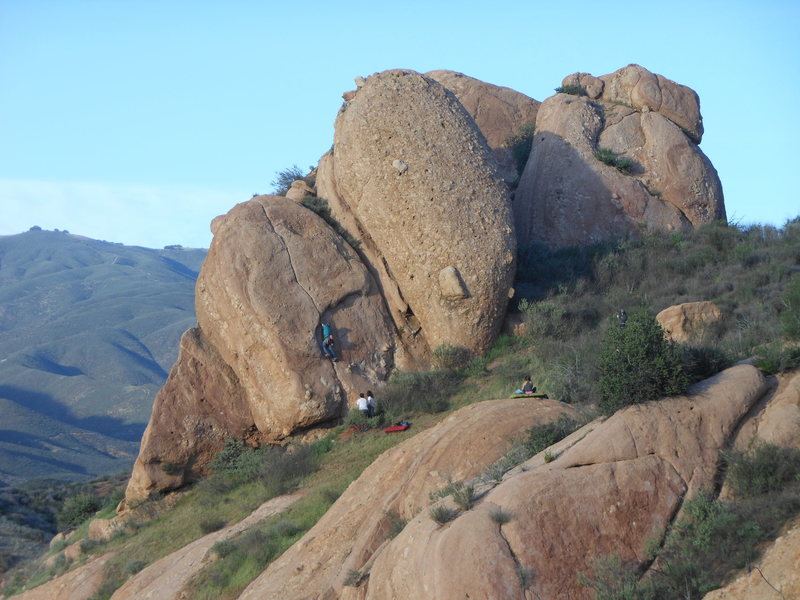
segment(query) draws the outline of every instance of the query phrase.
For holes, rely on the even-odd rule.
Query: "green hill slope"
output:
[[[33,230],[19,235],[0,237],[0,410],[4,419],[0,427],[0,485],[11,485],[33,478],[79,479],[128,467],[135,457],[139,439],[149,417],[152,402],[176,358],[180,334],[194,324],[194,284],[206,250],[171,247],[160,250],[126,246],[58,232]]]

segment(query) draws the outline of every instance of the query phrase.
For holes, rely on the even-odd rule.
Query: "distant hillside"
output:
[[[134,458],[156,394],[176,358],[180,334],[194,324],[194,282],[207,251],[176,246],[158,250],[99,241],[63,232],[33,229],[23,234],[0,237],[0,414],[0,487],[39,477],[74,480],[129,467]]]

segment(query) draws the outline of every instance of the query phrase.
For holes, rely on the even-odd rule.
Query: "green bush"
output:
[[[277,172],[275,177],[271,183],[275,195],[285,195],[295,180],[304,180],[305,176],[304,172],[296,165],[290,167]]]
[[[633,170],[635,164],[632,159],[614,151],[608,148],[599,148],[595,153],[595,158],[605,164],[613,167],[625,174],[630,174]]]
[[[208,534],[221,529],[226,526],[226,522],[221,519],[210,518],[206,519],[199,519],[198,524],[200,531],[204,534]]]
[[[561,93],[580,96],[587,96],[587,92],[583,87],[576,85],[568,85],[555,88],[555,93]]]
[[[800,276],[795,275],[792,279],[781,299],[782,303],[780,315],[780,321],[782,328],[782,333],[791,340],[800,340]]]
[[[472,354],[467,348],[454,346],[447,344],[442,344],[433,350],[432,355],[433,363],[437,370],[448,371],[459,371],[467,367],[472,359]]]
[[[748,452],[731,452],[725,455],[727,466],[727,477],[734,493],[738,497],[748,497],[782,490],[788,483],[800,481],[800,451],[793,448],[785,448],[770,443],[758,443]]]
[[[562,414],[555,421],[534,426],[528,430],[526,439],[524,445],[530,456],[534,456],[543,450],[568,436],[570,434],[578,429],[580,425],[577,421],[566,415]]]
[[[581,585],[593,588],[595,600],[642,600],[645,596],[638,581],[637,571],[635,565],[622,562],[617,554],[613,554],[593,561],[590,573],[581,573],[578,580]]]
[[[644,402],[684,393],[688,386],[688,378],[684,370],[679,350],[674,344],[665,340],[664,333],[655,318],[643,312],[635,312],[629,316],[626,327],[612,325],[607,329],[601,343],[599,358],[600,377],[598,385],[601,394],[600,407],[607,415],[627,405]]]
[[[437,413],[446,410],[449,406],[448,398],[453,394],[462,379],[460,375],[452,371],[430,371],[426,372],[398,372],[390,380],[383,393],[383,402],[392,422],[397,419],[412,413]]]
[[[506,140],[506,145],[509,149],[515,162],[517,173],[521,174],[524,169],[529,157],[532,147],[533,138],[535,131],[535,122],[530,121],[521,125],[517,133],[509,136]]]
[[[754,365],[769,375],[793,370],[800,366],[800,347],[796,346],[788,346],[778,342],[773,342],[759,347],[755,350],[756,358]]]
[[[492,521],[500,525],[506,524],[511,521],[512,516],[510,512],[506,511],[500,507],[492,507],[489,511],[489,516]]]
[[[693,383],[710,377],[720,372],[731,365],[733,362],[727,352],[722,348],[714,346],[687,346],[683,348],[683,361],[684,369],[690,382]]]
[[[101,507],[101,502],[93,494],[86,492],[81,492],[67,498],[56,516],[59,531],[66,531],[74,529],[95,514]]]
[[[436,505],[430,508],[429,514],[432,520],[438,524],[442,525],[452,520],[456,514],[454,510],[444,505]]]

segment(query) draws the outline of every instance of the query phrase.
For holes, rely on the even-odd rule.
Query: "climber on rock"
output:
[[[328,333],[323,340],[322,345],[322,350],[324,355],[329,358],[334,362],[338,361],[334,348],[334,339],[332,333]]]

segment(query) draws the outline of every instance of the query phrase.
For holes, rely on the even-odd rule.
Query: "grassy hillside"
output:
[[[4,419],[0,429],[0,487],[38,478],[77,480],[125,468],[132,463],[156,393],[176,358],[180,334],[194,324],[194,282],[206,251],[176,247],[156,250],[99,241],[69,234],[34,229],[23,234],[0,237],[0,405]]]
[[[600,396],[598,355],[606,330],[617,326],[614,315],[621,306],[631,313],[640,310],[652,315],[677,302],[715,300],[723,311],[724,321],[694,347],[683,347],[681,357],[691,378],[700,380],[739,359],[756,355],[767,373],[800,366],[800,322],[800,220],[794,220],[781,229],[760,226],[744,228],[716,223],[687,234],[652,234],[636,242],[620,242],[554,251],[533,247],[522,252],[517,285],[517,308],[525,318],[525,333],[515,336],[502,336],[486,356],[471,357],[451,348],[437,350],[438,371],[400,374],[376,395],[386,412],[371,421],[376,426],[405,416],[415,424],[410,431],[393,437],[370,431],[343,439],[331,435],[295,452],[308,460],[285,465],[281,454],[240,448],[219,460],[214,474],[183,494],[173,508],[159,512],[160,499],[150,500],[137,509],[144,520],[106,544],[86,544],[87,553],[118,552],[105,574],[107,580],[97,598],[107,598],[127,578],[147,564],[214,529],[241,518],[273,494],[295,489],[303,490],[305,498],[289,511],[218,547],[219,560],[207,565],[194,581],[194,598],[234,598],[268,564],[315,523],[337,496],[370,462],[389,446],[438,421],[454,409],[476,401],[508,396],[529,373],[540,390],[575,405],[585,420],[595,414]],[[495,476],[569,432],[578,423],[560,423],[557,431],[535,429],[501,462],[492,466]],[[47,571],[19,570],[9,578],[16,591],[27,581],[41,581],[69,565]],[[764,537],[745,540],[752,556]],[[761,531],[773,536],[779,529],[777,521]],[[677,538],[665,547],[668,553],[683,546]],[[352,413],[338,431],[362,418]],[[712,566],[724,575],[731,566],[721,562]],[[769,504],[771,496],[758,496],[758,502]],[[788,505],[796,514],[800,503]]]

